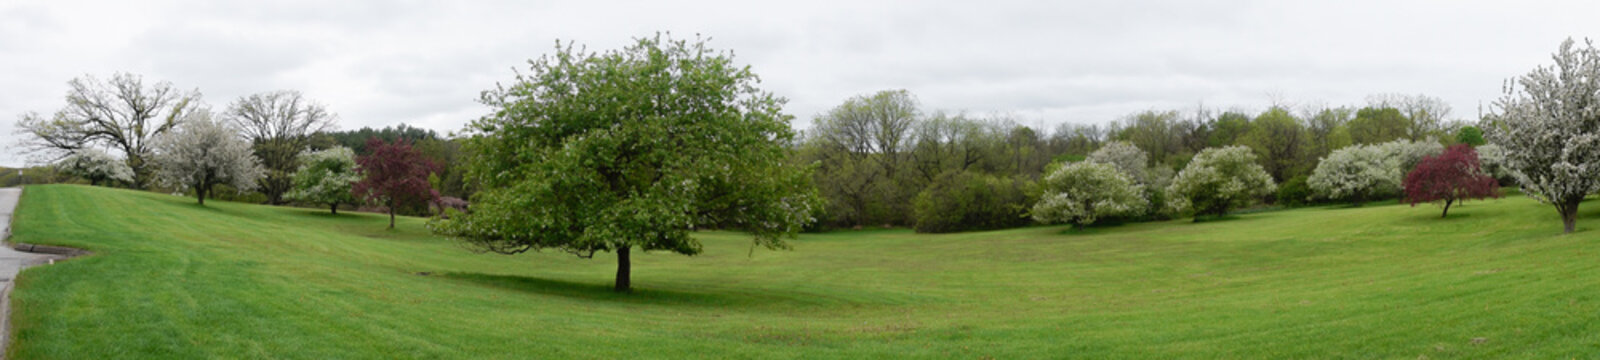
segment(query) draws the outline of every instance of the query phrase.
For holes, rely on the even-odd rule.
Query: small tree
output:
[[[1442,202],[1443,210],[1441,217],[1447,216],[1450,206],[1455,202],[1488,197],[1499,197],[1498,186],[1495,179],[1482,172],[1476,153],[1468,144],[1459,144],[1449,148],[1440,155],[1427,157],[1405,178],[1406,199],[1413,207],[1422,202]]]
[[[394,229],[397,208],[404,206],[424,206],[437,201],[439,195],[431,186],[428,180],[429,175],[438,171],[438,166],[411,146],[410,142],[403,139],[398,139],[391,143],[375,138],[370,138],[366,145],[371,154],[359,157],[357,163],[366,176],[353,186],[353,192],[372,202],[386,206],[390,217],[389,228]]]
[[[252,153],[249,143],[238,136],[238,131],[225,123],[213,120],[209,111],[201,110],[189,114],[172,130],[156,138],[154,163],[159,166],[158,177],[166,185],[193,189],[201,206],[215,184],[228,184],[242,191],[253,189],[258,179],[263,176],[264,170]]]
[[[1307,181],[1307,185],[1319,196],[1329,199],[1349,202],[1356,205],[1375,199],[1387,197],[1399,193],[1401,186],[1398,169],[1389,162],[1377,146],[1353,145],[1333,151],[1319,163]]]
[[[1112,165],[1098,162],[1079,162],[1060,167],[1048,174],[1041,182],[1043,195],[1032,211],[1033,218],[1042,223],[1067,223],[1079,228],[1092,224],[1099,218],[1141,213],[1149,205],[1144,196],[1143,187]]]
[[[355,204],[359,199],[354,195],[353,185],[362,180],[362,174],[358,168],[353,151],[343,146],[338,146],[324,150],[304,153],[299,156],[298,162],[302,165],[292,176],[293,189],[285,195],[294,200],[328,205],[332,214],[337,214],[337,209],[340,204]]]
[[[1567,39],[1552,57],[1556,63],[1554,67],[1539,67],[1507,85],[1505,95],[1494,104],[1501,110],[1489,116],[1487,129],[1490,142],[1501,146],[1504,163],[1527,195],[1545,203],[1553,204],[1562,218],[1565,233],[1574,233],[1579,206],[1587,195],[1600,189],[1600,52],[1589,42],[1579,49],[1573,40]]]
[[[1170,207],[1179,212],[1192,210],[1198,215],[1225,215],[1231,208],[1247,206],[1258,199],[1276,193],[1276,186],[1271,177],[1257,161],[1256,157],[1248,147],[1234,145],[1220,148],[1209,148],[1202,151],[1174,178],[1167,190]]]
[[[55,164],[57,170],[70,175],[80,177],[90,181],[91,185],[97,185],[111,181],[119,181],[130,183],[134,182],[134,174],[124,161],[117,159],[103,151],[92,148],[82,148],[75,151]]]

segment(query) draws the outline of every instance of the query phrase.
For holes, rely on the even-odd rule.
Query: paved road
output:
[[[52,259],[59,259],[60,257],[51,255],[21,252],[13,249],[10,242],[6,241],[4,246],[0,246],[0,282],[4,282],[9,289],[9,284],[22,268],[47,262]],[[5,188],[0,190],[0,232],[4,237],[9,238],[10,232],[10,220],[20,198],[21,188]]]
[[[31,266],[47,263],[54,259],[62,259],[60,256],[22,252],[14,250],[9,241],[5,241],[4,246],[0,246],[0,358],[4,355],[5,347],[9,342],[9,293],[13,284],[13,280],[22,269]],[[19,201],[22,190],[18,188],[5,188],[0,190],[0,238],[9,238],[11,217]]]

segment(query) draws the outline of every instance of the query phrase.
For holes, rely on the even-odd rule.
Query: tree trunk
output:
[[[390,220],[389,225],[389,229],[393,229],[395,226],[395,209],[392,203],[391,204],[388,209],[389,211],[389,216]]]
[[[331,213],[334,215],[337,215],[337,211],[338,203],[331,203],[330,206]]]
[[[196,193],[198,200],[199,205],[204,206],[204,202],[206,197],[206,186],[196,186]]]
[[[1441,215],[1441,219],[1447,217],[1448,211],[1454,200],[1452,199],[1447,199],[1444,205],[1444,207],[1443,211]]]
[[[619,292],[631,292],[631,264],[630,260],[629,247],[624,246],[617,249],[616,252],[618,259],[618,264],[615,282],[614,291]]]
[[[1557,204],[1557,209],[1561,216],[1564,226],[1564,233],[1569,234],[1575,232],[1575,224],[1579,205],[1583,197],[1580,196],[1575,199],[1567,199]]]

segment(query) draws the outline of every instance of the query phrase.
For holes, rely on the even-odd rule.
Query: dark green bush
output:
[[[1028,180],[1004,178],[970,172],[947,172],[937,178],[918,194],[913,203],[916,231],[923,233],[938,233],[977,230],[988,230],[1022,226],[1029,224],[1031,220],[1027,216],[1027,209],[1031,208],[1035,199],[1026,195]]]
[[[1276,197],[1276,204],[1282,206],[1301,206],[1309,204],[1314,193],[1307,183],[1308,176],[1303,175],[1291,178],[1280,185]]]

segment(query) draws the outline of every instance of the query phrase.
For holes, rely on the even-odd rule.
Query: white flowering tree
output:
[[[1478,153],[1482,171],[1487,174],[1493,177],[1502,185],[1514,184],[1515,180],[1509,169],[1505,168],[1505,157],[1503,148],[1495,144],[1486,144],[1475,147],[1475,149]]]
[[[359,170],[352,150],[342,145],[327,149],[313,152],[306,152],[299,155],[298,161],[301,165],[291,178],[292,188],[286,195],[289,199],[306,202],[328,205],[332,214],[337,214],[337,209],[340,204],[355,204],[359,200],[352,191],[353,184],[362,180],[363,175]]]
[[[1416,167],[1424,158],[1441,154],[1444,150],[1443,145],[1432,139],[1421,141],[1411,141],[1402,139],[1374,145],[1384,157],[1389,166],[1395,169],[1396,183],[1400,183],[1404,176]]]
[[[1136,182],[1143,185],[1149,185],[1147,165],[1148,165],[1148,156],[1145,151],[1125,141],[1114,141],[1103,146],[1088,155],[1086,161],[1112,165]]]
[[[1085,161],[1062,166],[1046,175],[1040,184],[1043,191],[1042,199],[1032,208],[1032,218],[1042,223],[1067,223],[1079,228],[1092,224],[1098,219],[1106,217],[1140,213],[1149,206],[1143,194],[1143,186],[1138,184],[1129,176],[1112,165],[1104,163]]]
[[[1505,168],[1509,170],[1528,196],[1555,206],[1562,219],[1565,233],[1574,232],[1578,208],[1584,197],[1600,188],[1600,54],[1589,40],[1581,48],[1572,40],[1568,38],[1552,56],[1556,66],[1541,66],[1507,84],[1504,96],[1495,103],[1499,111],[1490,115],[1489,142],[1500,145]]]
[[[1346,201],[1359,205],[1367,201],[1399,194],[1401,187],[1401,176],[1398,170],[1378,146],[1352,145],[1334,151],[1321,160],[1313,172],[1307,180],[1307,184],[1317,196],[1340,201]]]
[[[1247,206],[1260,198],[1276,193],[1276,186],[1271,177],[1257,161],[1256,155],[1247,147],[1236,145],[1218,148],[1209,148],[1202,151],[1173,179],[1166,192],[1170,197],[1168,205],[1176,212],[1193,211],[1198,215],[1224,215],[1232,208]]]
[[[264,170],[252,152],[251,144],[240,137],[239,132],[225,123],[213,120],[209,110],[201,110],[189,114],[172,130],[156,138],[154,162],[160,168],[156,175],[165,185],[192,189],[201,205],[216,184],[228,184],[242,191],[254,189],[258,179],[263,176]]]
[[[124,160],[118,159],[103,151],[92,148],[82,148],[76,150],[70,155],[58,161],[55,165],[58,170],[64,173],[83,178],[90,181],[91,185],[98,185],[112,181],[119,181],[129,183],[134,182],[134,173]]]

